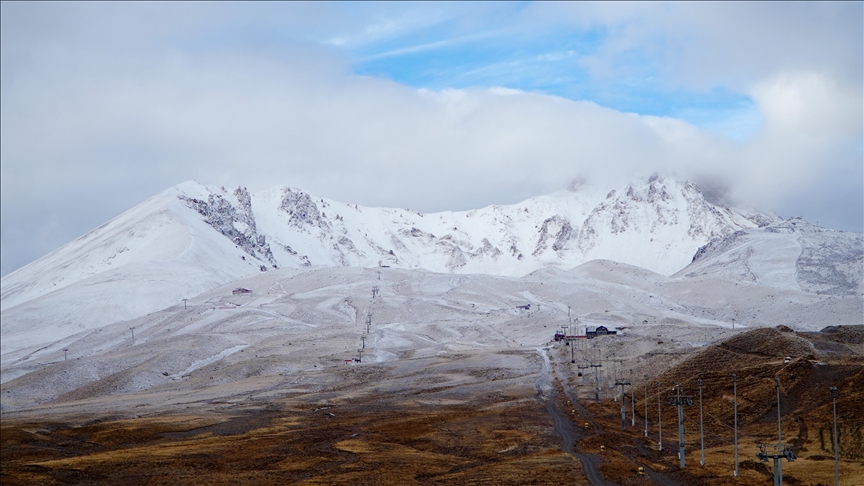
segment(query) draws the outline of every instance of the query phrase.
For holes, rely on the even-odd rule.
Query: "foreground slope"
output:
[[[822,459],[817,437],[825,422],[808,422],[825,410],[826,402],[798,399],[810,384],[836,378],[836,361],[855,359],[862,350],[861,335],[842,327],[822,333],[795,333],[769,328],[743,332],[723,318],[731,313],[765,316],[747,321],[751,327],[778,321],[799,330],[818,330],[829,311],[840,321],[861,315],[855,299],[784,290],[781,299],[769,299],[771,288],[701,277],[668,277],[617,262],[593,261],[568,271],[546,267],[522,278],[444,274],[391,268],[379,269],[341,268],[282,269],[253,275],[145,317],[84,332],[25,353],[4,355],[0,400],[3,410],[4,475],[23,483],[71,480],[104,483],[139,481],[155,484],[210,482],[223,478],[251,484],[366,481],[396,484],[420,480],[463,485],[493,477],[506,484],[571,482],[584,485],[592,465],[614,483],[626,484],[643,463],[681,484],[729,484],[718,473],[728,462],[728,373],[736,369],[741,377],[742,455],[772,431],[770,375],[779,369],[793,410],[804,410],[810,431],[808,463]],[[637,380],[643,373],[658,377],[663,390],[680,381],[691,394],[694,376],[711,380],[709,429],[709,467],[677,472],[673,446],[658,454],[640,428],[620,433],[616,383],[622,376]],[[619,333],[570,346],[550,341],[555,331],[568,324],[568,306],[576,327],[602,325],[618,329]],[[600,403],[566,404],[556,383],[564,383],[569,396],[593,397],[594,383],[577,373],[590,356],[600,357]],[[750,460],[739,484],[763,484],[765,479]],[[852,361],[850,380],[838,382],[844,389],[860,386],[861,366]],[[692,406],[688,413],[688,462],[696,452]],[[860,468],[855,458],[843,458],[842,475]],[[234,286],[245,286],[251,293],[233,294]],[[794,415],[788,416],[783,427],[795,428]],[[607,447],[604,462],[599,462],[599,445]],[[580,457],[565,455],[568,443]],[[839,411],[847,414],[851,402],[845,401]],[[803,477],[790,467],[789,477]]]

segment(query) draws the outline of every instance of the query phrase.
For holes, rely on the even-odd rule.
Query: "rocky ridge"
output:
[[[604,198],[599,190],[581,187],[576,190],[535,198],[510,206],[492,206],[478,210],[424,214],[407,209],[369,208],[327,200],[295,188],[278,187],[250,196],[243,187],[229,195],[224,189],[205,188],[210,192],[206,201],[179,195],[180,199],[205,218],[208,224],[268,266],[297,267],[313,265],[336,266],[396,266],[404,268],[423,268],[435,272],[480,273],[520,276],[548,265],[568,268],[593,259],[603,258],[639,266],[668,275],[686,266],[695,251],[712,240],[743,230],[767,225],[778,220],[775,216],[737,209],[708,202],[697,185],[654,176],[647,181],[629,184],[620,190],[611,189]]]

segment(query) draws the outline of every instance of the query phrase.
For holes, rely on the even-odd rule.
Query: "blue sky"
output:
[[[864,9],[861,2],[505,2],[374,2],[1,2],[0,113],[0,273],[5,274],[74,239],[162,190],[188,180],[260,190],[281,183],[338,200],[372,206],[408,207],[422,211],[460,210],[513,202],[563,189],[577,176],[612,186],[656,172],[726,188],[726,197],[735,204],[807,219],[835,229],[864,230]]]
[[[345,49],[350,53],[352,70],[358,74],[389,79],[416,88],[439,90],[451,88],[503,87],[558,96],[573,100],[589,101],[621,111],[655,116],[680,118],[698,127],[714,131],[734,140],[747,140],[761,124],[761,117],[750,96],[719,85],[700,90],[690,90],[669,85],[661,67],[637,48],[626,54],[627,73],[622,76],[597,76],[582,62],[583,58],[594,55],[609,37],[605,28],[579,29],[560,27],[539,32],[513,28],[454,34],[453,22],[442,22],[401,36]]]

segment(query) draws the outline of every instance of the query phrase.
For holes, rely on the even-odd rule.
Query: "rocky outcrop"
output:
[[[220,194],[209,194],[207,201],[185,196],[177,196],[189,206],[204,217],[204,221],[236,244],[252,257],[266,262],[274,267],[278,266],[264,235],[258,234],[251,204],[251,198],[246,187],[240,187],[234,191],[234,195],[237,200],[236,206],[224,196]],[[266,271],[266,266],[261,268]]]
[[[310,195],[304,192],[286,188],[279,209],[289,214],[288,224],[298,229],[308,231],[307,227],[312,226],[327,230],[331,226],[324,218]]]

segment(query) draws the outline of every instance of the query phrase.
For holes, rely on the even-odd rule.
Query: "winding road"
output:
[[[562,438],[561,450],[579,459],[584,473],[589,483],[593,486],[609,486],[614,484],[606,480],[599,468],[601,462],[599,456],[574,449],[575,442],[583,438],[583,432],[573,426],[572,422],[566,414],[560,410],[553,399],[547,399],[546,395],[553,395],[554,389],[552,385],[551,363],[547,352],[548,348],[538,348],[538,352],[543,360],[543,364],[540,376],[535,384],[536,391],[535,398],[544,402],[547,411],[553,420],[554,428]],[[658,484],[665,486],[679,486],[676,482],[664,475],[653,470],[645,464],[631,457],[638,464],[644,467],[645,474]],[[587,418],[591,418],[591,413],[581,405],[571,393],[567,386],[563,386],[564,393],[574,408],[581,415]],[[603,434],[602,426],[591,420],[595,433]],[[556,377],[563,383],[568,383],[562,375],[559,369]]]
[[[599,470],[600,460],[597,455],[574,451],[574,442],[581,437],[581,433],[574,429],[572,422],[557,406],[554,400],[544,398],[544,394],[552,392],[551,364],[547,352],[547,348],[538,348],[538,352],[543,360],[543,364],[540,376],[535,384],[536,392],[535,397],[545,403],[545,408],[552,418],[555,429],[562,438],[561,450],[577,458],[580,462],[584,473],[589,483],[593,486],[613,486],[613,484],[606,481],[603,475]]]

